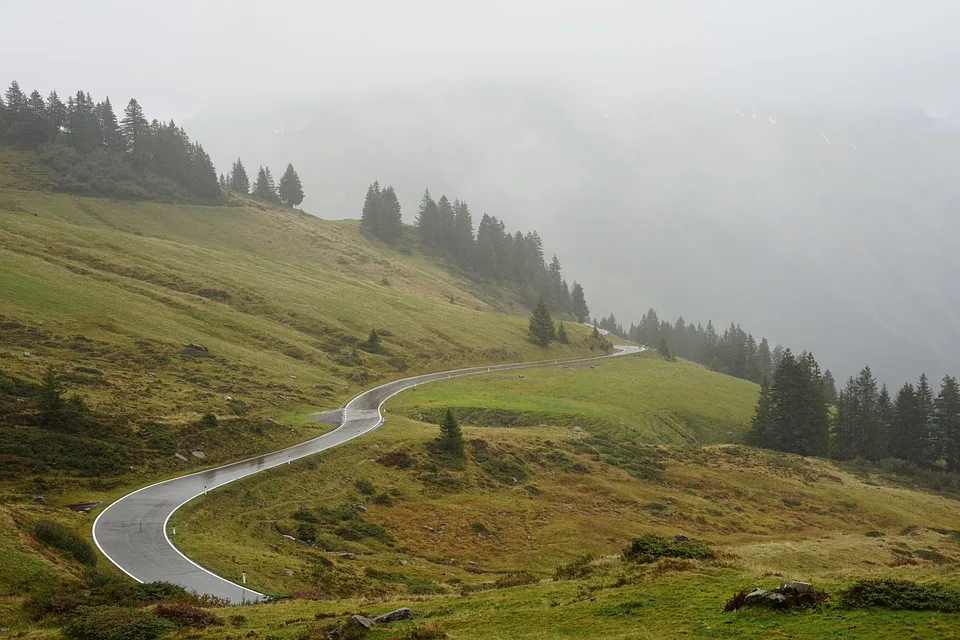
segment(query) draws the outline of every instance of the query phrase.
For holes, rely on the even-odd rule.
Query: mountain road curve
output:
[[[108,559],[130,577],[140,582],[169,581],[201,594],[208,594],[233,603],[255,602],[265,599],[265,595],[243,586],[243,576],[231,576],[236,582],[221,577],[193,562],[176,548],[168,536],[168,522],[175,511],[195,497],[236,480],[334,447],[378,428],[384,421],[380,410],[384,402],[398,393],[424,383],[478,373],[544,366],[613,357],[640,351],[640,347],[620,346],[615,353],[602,356],[482,366],[420,375],[386,383],[359,394],[344,406],[342,424],[328,433],[287,448],[236,462],[159,482],[125,495],[102,510],[93,523],[93,541]]]

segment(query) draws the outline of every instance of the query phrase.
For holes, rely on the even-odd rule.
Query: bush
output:
[[[851,608],[870,607],[883,607],[891,609],[914,610],[929,610],[941,612],[960,612],[960,589],[937,583],[920,584],[912,581],[888,579],[880,580],[860,580],[840,593],[840,601],[843,606]]]
[[[532,574],[526,571],[520,571],[500,576],[494,583],[495,588],[506,588],[531,584],[539,582],[538,578]]]
[[[212,612],[184,603],[161,603],[156,606],[155,612],[158,616],[180,627],[189,627],[200,628],[223,624],[222,619]]]
[[[871,530],[873,531],[868,531],[863,534],[867,537],[876,537],[874,538],[884,537],[885,535],[883,532],[879,531]]]
[[[588,577],[593,571],[591,564],[597,557],[592,554],[585,554],[577,558],[571,562],[557,567],[554,574],[554,579],[559,580],[565,580],[580,579]]]
[[[404,640],[441,640],[448,637],[441,626],[436,623],[426,623],[417,625],[404,636]]]
[[[209,428],[216,427],[218,423],[217,417],[213,412],[208,412],[203,415],[201,422],[204,426]]]
[[[84,539],[57,522],[46,520],[38,520],[34,525],[34,536],[39,540],[50,546],[70,554],[79,562],[93,567],[98,560],[93,546]]]
[[[355,485],[357,489],[361,494],[366,495],[373,495],[376,491],[376,487],[369,481],[364,479],[360,479],[356,481]]]
[[[693,540],[674,540],[651,534],[646,534],[633,539],[631,546],[623,551],[623,557],[627,560],[635,560],[641,562],[652,562],[662,557],[697,559],[713,558],[714,553],[705,543]]]
[[[162,619],[153,613],[134,608],[82,607],[69,623],[64,630],[65,637],[80,640],[152,640],[161,636],[174,627],[172,623]]]

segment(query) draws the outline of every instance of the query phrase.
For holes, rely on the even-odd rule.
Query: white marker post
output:
[[[242,584],[246,585],[247,583],[247,575],[245,571],[243,571],[242,574]]]
[[[207,487],[208,486],[204,485],[204,495],[207,495]]]
[[[172,529],[172,535],[175,536],[176,534],[176,526],[173,526]]]

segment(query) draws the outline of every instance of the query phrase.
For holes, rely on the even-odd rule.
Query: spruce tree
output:
[[[918,464],[933,464],[939,457],[936,439],[933,432],[933,418],[935,409],[933,393],[925,374],[921,374],[916,390],[917,400],[917,432],[920,437],[919,448],[920,450]]]
[[[475,249],[472,215],[466,202],[458,202],[454,208],[454,220],[452,250],[454,259],[461,267],[466,268],[473,264]],[[497,276],[498,280],[501,275],[498,270]]]
[[[924,435],[921,425],[920,408],[915,387],[909,383],[905,383],[898,393],[894,403],[890,442],[890,449],[893,456],[897,458],[919,464],[923,463],[923,439]]]
[[[268,202],[274,202],[276,199],[276,192],[270,176],[267,169],[261,166],[258,171],[258,175],[253,187],[252,195],[261,200]]]
[[[664,358],[668,360],[672,360],[673,358],[672,354],[669,348],[666,337],[662,337],[660,345],[658,349],[659,354]]]
[[[305,197],[300,179],[292,164],[289,164],[279,183],[278,192],[281,203],[287,206],[294,207],[300,205]]]
[[[120,134],[125,150],[133,155],[135,160],[141,163],[145,161],[146,151],[145,144],[150,132],[150,126],[138,101],[132,98],[124,110],[124,116],[120,124]]]
[[[935,401],[930,460],[935,463],[942,459],[948,472],[954,473],[960,470],[960,386],[955,378],[948,375],[943,378],[941,389]]]
[[[230,175],[229,184],[230,189],[245,195],[249,194],[250,188],[250,183],[249,178],[240,158],[236,158],[238,159],[233,163]]]
[[[581,285],[575,281],[573,284],[571,295],[572,299],[573,315],[577,318],[578,322],[583,323],[589,318],[590,313],[585,298],[583,289]]]
[[[48,365],[46,369],[37,399],[41,422],[46,428],[57,429],[64,427],[67,415],[67,404],[63,397],[63,388],[60,375],[52,365]]]
[[[770,383],[765,379],[761,385],[760,393],[754,415],[752,419],[750,429],[746,438],[749,443],[755,446],[766,448],[777,448],[779,443],[775,437],[774,407]]]
[[[824,370],[823,378],[824,390],[827,403],[831,405],[836,405],[837,401],[837,392],[835,380],[832,372],[828,369]]]
[[[111,103],[109,97],[106,97],[104,101],[98,104],[96,108],[100,131],[100,143],[102,147],[110,151],[122,151],[124,148],[124,144],[117,119]]]
[[[439,211],[436,203],[432,198],[428,189],[424,193],[418,211],[415,222],[421,241],[425,245],[433,247],[439,246],[442,235],[440,223]]]
[[[543,347],[547,347],[551,341],[556,338],[554,325],[551,315],[542,297],[537,303],[530,318],[529,325],[529,331],[530,339],[535,343]]]
[[[556,334],[556,338],[559,343],[565,344],[569,343],[569,339],[564,326],[563,322],[561,321],[557,329]]]
[[[395,244],[400,241],[403,231],[401,206],[393,187],[389,186],[382,190],[381,195],[381,217],[379,231],[379,237],[383,240],[391,244]]]
[[[381,222],[381,190],[378,182],[376,180],[368,186],[362,210],[361,221],[362,228],[376,236],[380,236]]]
[[[440,426],[440,435],[436,442],[438,449],[453,457],[459,458],[463,458],[465,454],[464,449],[464,442],[461,429],[451,409],[447,408],[444,419]]]

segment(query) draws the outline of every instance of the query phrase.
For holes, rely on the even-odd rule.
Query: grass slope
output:
[[[640,356],[597,363],[571,365],[525,372],[522,378],[515,373],[493,374],[455,380],[441,384],[423,386],[400,395],[387,405],[390,410],[412,417],[422,414],[438,418],[440,409],[453,408],[464,422],[481,426],[518,426],[543,424],[573,426],[654,443],[707,443],[728,442],[743,434],[753,414],[758,386],[750,382],[722,375],[713,375],[700,366],[686,361],[668,362],[649,352]]]
[[[389,404],[387,426],[367,438],[252,478],[194,501],[175,516],[179,547],[203,564],[234,578],[244,569],[255,586],[272,593],[294,593],[300,600],[248,609],[240,629],[294,639],[329,613],[382,612],[403,604],[442,626],[452,638],[542,638],[779,637],[818,638],[949,637],[960,620],[958,614],[841,610],[834,603],[821,612],[779,615],[760,612],[722,613],[723,602],[741,588],[776,585],[781,576],[809,580],[832,592],[862,576],[960,582],[959,553],[955,500],[886,483],[879,476],[851,473],[830,462],[730,445],[691,446],[638,444],[661,434],[642,427],[654,415],[681,411],[698,389],[738,388],[741,383],[701,368],[644,357],[625,357],[593,369],[560,366],[517,374],[475,376],[476,394],[461,380],[444,381],[401,394]],[[532,412],[539,417],[516,428],[465,426],[468,460],[463,464],[444,462],[428,452],[425,444],[439,433],[436,425],[404,417],[408,411],[434,411],[445,399],[457,406]],[[679,531],[708,542],[718,554],[713,561],[665,561],[637,567],[617,555],[635,534],[652,533],[670,536]],[[706,438],[745,428],[756,391],[750,384],[721,404],[715,431],[699,431]],[[587,552],[597,557],[585,578],[554,580],[555,568]],[[524,383],[562,401],[565,388],[579,393],[576,407],[526,397]],[[563,421],[577,409],[591,416],[577,432],[571,423],[554,427],[544,416],[552,407]],[[621,402],[634,407],[633,421],[621,429],[611,429]],[[393,638],[410,626],[402,626],[369,637]],[[285,539],[284,534],[315,539],[315,544]],[[625,389],[648,390],[643,400]],[[665,377],[673,381],[658,393],[657,386]]]
[[[325,427],[301,419],[309,410],[334,408],[360,390],[391,378],[465,365],[589,354],[587,327],[570,328],[571,344],[541,349],[526,340],[527,316],[510,293],[475,282],[422,255],[401,252],[365,238],[355,221],[328,222],[298,211],[265,206],[251,200],[219,207],[114,201],[52,193],[50,172],[30,153],[0,148],[0,374],[36,383],[50,363],[63,372],[67,393],[79,393],[121,439],[138,450],[123,475],[83,477],[55,465],[37,468],[24,459],[23,443],[40,437],[57,438],[33,426],[34,404],[0,393],[0,444],[10,456],[0,464],[0,521],[13,527],[0,541],[0,596],[19,591],[23,575],[56,575],[38,555],[23,532],[37,517],[53,515],[86,534],[93,516],[68,514],[60,505],[79,500],[110,500],[151,481],[300,441],[319,434]],[[381,333],[383,352],[370,353],[362,347],[373,327]],[[215,425],[200,420],[209,411],[220,418]],[[32,505],[33,495],[45,497],[47,506]],[[185,347],[193,342],[207,347],[207,353]],[[78,572],[67,563],[62,570]]]

